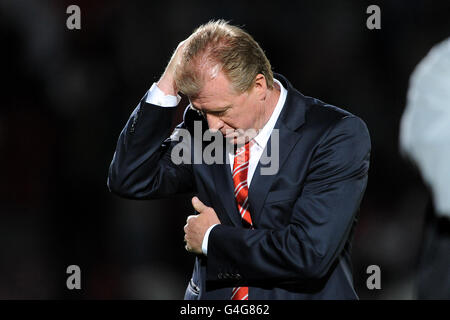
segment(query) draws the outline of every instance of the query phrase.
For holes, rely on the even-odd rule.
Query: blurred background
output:
[[[284,75],[300,92],[346,109],[362,118],[367,123],[372,139],[372,152],[368,186],[362,204],[353,249],[355,287],[361,299],[416,299],[415,276],[422,239],[425,208],[431,196],[414,167],[400,156],[398,142],[399,124],[405,105],[410,74],[432,46],[450,36],[450,1],[257,1],[114,1],[60,0],[56,1],[0,0],[0,31],[2,71],[0,113],[0,299],[182,299],[187,282],[191,275],[194,258],[184,250],[183,232],[186,216],[192,213],[188,194],[158,201],[135,201],[121,199],[109,193],[106,184],[107,173],[119,134],[132,111],[153,82],[158,80],[178,42],[185,39],[199,25],[213,19],[223,18],[245,28],[264,49],[275,71]],[[82,290],[68,290],[66,268],[73,264],[81,266]],[[377,4],[381,10],[381,30],[369,30],[366,26],[367,6]],[[73,3],[81,8],[81,30],[68,30],[66,8]],[[369,290],[366,285],[368,265],[378,265],[381,270],[381,290]]]

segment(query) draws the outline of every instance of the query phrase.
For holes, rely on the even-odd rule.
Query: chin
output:
[[[240,145],[244,145],[247,141],[248,143],[248,137],[242,136],[244,137],[237,137],[233,138],[233,144]]]
[[[239,138],[235,137],[225,137],[226,141],[231,144],[237,144],[237,139]]]

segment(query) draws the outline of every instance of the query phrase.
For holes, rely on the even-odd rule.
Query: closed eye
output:
[[[215,111],[206,111],[207,114],[209,114],[220,117],[220,116],[224,116],[227,111],[231,108],[231,105],[228,105],[223,108]]]
[[[212,115],[219,116],[219,117],[224,115],[226,111],[227,110],[222,110],[224,111],[219,111],[207,112],[207,113]]]
[[[198,112],[196,113],[198,113],[206,119],[206,115],[209,114],[218,117],[224,116],[226,112],[230,107],[231,109],[231,105],[229,105],[223,108],[223,109],[212,111],[207,111],[209,110],[204,111],[197,108],[191,103],[192,108]]]

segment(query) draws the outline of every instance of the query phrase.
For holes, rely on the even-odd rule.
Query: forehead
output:
[[[190,99],[193,104],[198,108],[211,107],[217,104],[224,103],[229,103],[233,100],[237,98],[238,96],[233,90],[230,82],[226,76],[222,72],[218,72],[216,76],[212,78],[208,77],[205,81],[204,85],[199,94],[195,97]]]

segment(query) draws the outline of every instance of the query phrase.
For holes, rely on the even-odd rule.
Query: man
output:
[[[111,191],[123,197],[138,199],[157,199],[176,193],[197,192],[191,203],[199,215],[188,217],[185,232],[186,249],[197,255],[192,278],[186,290],[185,299],[358,299],[353,287],[351,260],[351,241],[359,205],[366,187],[370,150],[370,138],[364,122],[348,112],[301,94],[281,75],[273,75],[270,64],[261,48],[252,37],[241,29],[220,20],[201,25],[187,40],[180,43],[160,80],[154,84],[135,110],[121,133],[109,171],[108,184]],[[225,146],[232,145],[237,147],[223,153],[223,161],[216,163],[186,161],[176,164],[173,160],[174,151],[181,143],[188,144],[190,138],[179,141],[177,132],[184,130],[192,134],[193,146],[200,138],[194,126],[202,122],[210,131],[220,133]],[[184,114],[184,120],[169,138],[172,117],[179,101],[178,92],[186,94],[191,102]],[[267,153],[276,161],[276,172],[264,173],[263,159]],[[200,151],[189,145],[191,160]],[[201,141],[201,153],[208,145],[208,141]]]

